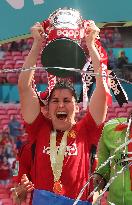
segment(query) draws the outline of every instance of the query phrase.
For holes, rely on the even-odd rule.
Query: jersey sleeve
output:
[[[82,119],[80,122],[80,126],[87,131],[86,139],[88,142],[90,147],[92,144],[97,146],[100,136],[101,136],[104,124],[105,123],[103,123],[99,125],[97,125],[95,121],[89,111],[89,109],[86,114]]]
[[[37,136],[38,136],[38,132],[41,128],[42,124],[44,126],[46,119],[42,113],[43,112],[40,112],[36,119],[35,119],[33,123],[30,124],[26,123],[25,122],[25,127],[27,134],[28,132],[29,140],[31,140],[33,143],[35,141]]]

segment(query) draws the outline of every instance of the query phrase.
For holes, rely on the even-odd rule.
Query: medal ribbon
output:
[[[64,157],[66,149],[67,141],[67,139],[68,131],[65,131],[62,138],[59,148],[56,145],[56,131],[52,131],[54,132],[51,132],[50,139],[50,157],[51,165],[54,177],[54,182],[59,181],[59,180],[61,176],[63,164]]]

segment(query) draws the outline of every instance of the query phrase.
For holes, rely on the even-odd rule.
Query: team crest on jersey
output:
[[[68,137],[71,138],[76,138],[77,133],[76,132],[75,130],[71,130],[68,134]]]

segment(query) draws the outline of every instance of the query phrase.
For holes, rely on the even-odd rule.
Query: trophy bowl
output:
[[[50,73],[56,76],[64,78],[67,77],[69,77],[75,74],[75,72],[64,69],[62,68],[67,68],[82,69],[86,63],[86,56],[84,51],[79,44],[72,40],[67,38],[61,38],[52,41],[45,47],[44,48],[41,55],[41,61],[43,66],[48,68],[46,70]]]

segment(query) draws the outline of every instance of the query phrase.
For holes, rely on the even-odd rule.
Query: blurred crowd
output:
[[[123,40],[121,34],[118,29],[117,27],[113,28],[105,28],[101,29],[100,36],[102,44],[105,49],[110,48],[120,48],[124,47]]]
[[[107,28],[101,29],[100,35],[100,39],[103,46],[106,50],[108,55],[108,68],[112,70],[116,73],[117,77],[123,78],[132,82],[132,65],[129,60],[127,56],[126,55],[124,48],[124,42],[122,36],[117,27],[113,28]],[[114,48],[120,48],[121,50],[117,57],[114,53]]]
[[[23,124],[20,123],[15,117],[16,116],[12,116],[11,119],[6,127],[4,127],[0,135],[0,184],[4,185],[8,185],[12,179],[12,178],[16,157],[22,145],[26,142],[27,138],[26,134],[24,130]]]

